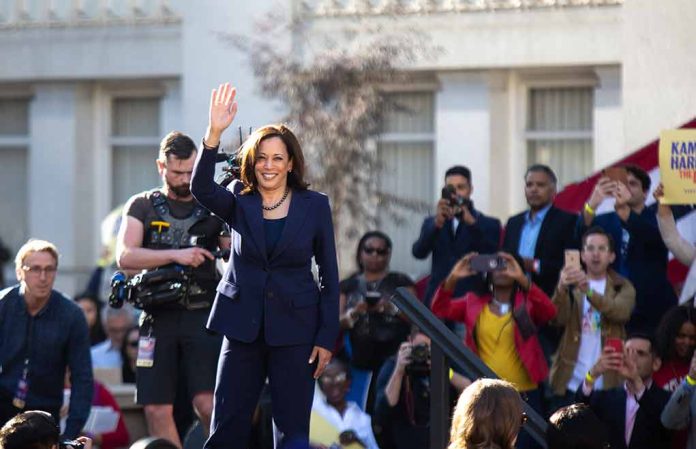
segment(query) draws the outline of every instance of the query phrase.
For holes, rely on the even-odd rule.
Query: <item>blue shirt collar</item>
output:
[[[532,222],[531,215],[531,210],[528,211],[525,215],[525,222],[528,223],[536,223],[544,220],[545,216],[553,205],[553,203],[551,203],[545,207],[537,212],[535,215],[534,219]]]

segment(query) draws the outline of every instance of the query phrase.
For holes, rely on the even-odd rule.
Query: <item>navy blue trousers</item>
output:
[[[309,425],[314,389],[313,373],[317,363],[310,365],[308,361],[314,345],[270,346],[265,343],[262,332],[260,337],[252,344],[224,338],[218,365],[210,436],[204,447],[208,449],[247,449],[250,437],[252,417],[267,376],[270,386],[274,422],[282,434],[284,441],[308,442]]]

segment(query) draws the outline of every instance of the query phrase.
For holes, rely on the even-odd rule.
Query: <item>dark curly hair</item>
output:
[[[669,309],[663,316],[656,329],[655,336],[657,353],[663,361],[670,360],[675,358],[675,340],[682,326],[686,322],[690,322],[696,326],[696,315],[690,306],[676,306]]]

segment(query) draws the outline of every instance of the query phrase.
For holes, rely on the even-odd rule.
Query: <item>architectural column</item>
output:
[[[480,73],[443,73],[438,75],[440,87],[436,97],[436,136],[434,193],[439,197],[443,183],[445,170],[454,165],[465,165],[471,170],[474,189],[472,197],[478,209],[487,211],[490,205],[489,171],[491,162],[490,151],[491,144],[490,133],[490,119],[489,88],[485,76]]]
[[[92,226],[91,216],[93,190],[92,156],[92,145],[90,92],[85,88],[73,83],[36,84],[30,111],[30,131],[28,189],[28,215],[29,237],[49,240],[56,244],[61,254],[57,287],[70,294],[82,286],[88,272],[94,262],[93,233],[99,231]]]
[[[622,96],[621,67],[604,67],[595,69],[599,82],[594,92],[594,105],[593,124],[594,134],[593,138],[594,158],[593,167],[597,169],[609,165],[625,156],[627,150],[624,138]]]

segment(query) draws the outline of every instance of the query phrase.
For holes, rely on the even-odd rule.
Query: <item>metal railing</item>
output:
[[[564,8],[615,6],[623,4],[624,0],[376,0],[300,0],[299,9],[304,17],[360,16],[454,13],[488,12],[510,10],[557,9]]]
[[[431,405],[430,409],[431,443],[430,448],[438,449],[447,447],[449,423],[448,376],[448,363],[459,368],[473,378],[499,378],[496,374],[486,365],[472,351],[465,347],[459,337],[455,334],[407,289],[402,287],[397,289],[391,300],[409,319],[416,326],[431,339]],[[545,449],[546,447],[545,435],[547,424],[544,418],[525,402],[524,406],[528,419],[525,425],[526,431]]]

